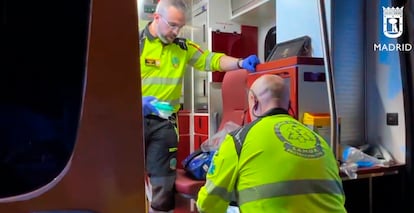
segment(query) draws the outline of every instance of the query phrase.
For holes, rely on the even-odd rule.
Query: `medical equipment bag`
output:
[[[193,178],[199,180],[205,180],[210,165],[215,152],[216,151],[212,151],[204,152],[200,149],[198,149],[185,158],[182,162],[182,165],[187,174],[188,174]]]

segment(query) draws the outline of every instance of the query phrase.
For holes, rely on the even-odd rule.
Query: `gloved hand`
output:
[[[150,114],[153,114],[158,115],[159,113],[155,106],[150,103],[153,101],[157,101],[157,98],[153,96],[145,96],[143,97],[142,98],[142,105],[143,113],[144,117]]]
[[[251,55],[247,57],[248,58],[243,59],[242,64],[242,68],[248,70],[250,72],[255,72],[256,65],[259,64],[260,64],[260,62],[259,58],[255,55]]]

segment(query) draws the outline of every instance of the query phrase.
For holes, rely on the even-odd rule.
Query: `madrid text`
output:
[[[384,44],[378,43],[374,43],[373,46],[373,50],[376,51],[398,51],[407,52],[412,50],[412,44],[408,43],[402,43],[404,44],[396,43],[390,43]]]

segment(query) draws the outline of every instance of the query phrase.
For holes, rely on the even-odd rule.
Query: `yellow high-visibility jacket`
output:
[[[265,116],[227,135],[214,157],[208,173],[206,183],[198,193],[197,206],[200,213],[225,213],[230,201],[234,199],[239,205],[241,213],[341,213],[346,212],[344,205],[345,199],[341,181],[336,160],[331,149],[324,139],[290,116],[282,109],[273,109]],[[236,149],[237,143],[242,144],[239,157]]]
[[[142,96],[155,96],[158,100],[168,102],[173,105],[176,112],[180,106],[180,98],[182,90],[182,85],[183,77],[185,73],[187,64],[201,71],[221,71],[219,59],[225,54],[221,53],[216,53],[201,49],[200,46],[186,39],[181,38],[177,38],[175,43],[173,43],[166,45],[162,43],[160,39],[153,36],[149,33],[148,25],[140,35],[140,60],[142,87]]]

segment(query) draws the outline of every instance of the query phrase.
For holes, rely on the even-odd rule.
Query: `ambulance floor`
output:
[[[176,197],[176,207],[174,213],[197,213],[197,211],[195,205],[193,205],[193,211],[191,211],[191,200],[189,199],[187,199],[177,194]]]
[[[176,208],[174,209],[174,213],[198,213],[194,204],[192,204],[190,199],[187,199],[179,195],[176,195]],[[146,204],[149,205],[148,203]],[[151,213],[153,212],[148,212]],[[148,206],[147,207],[148,210]]]

